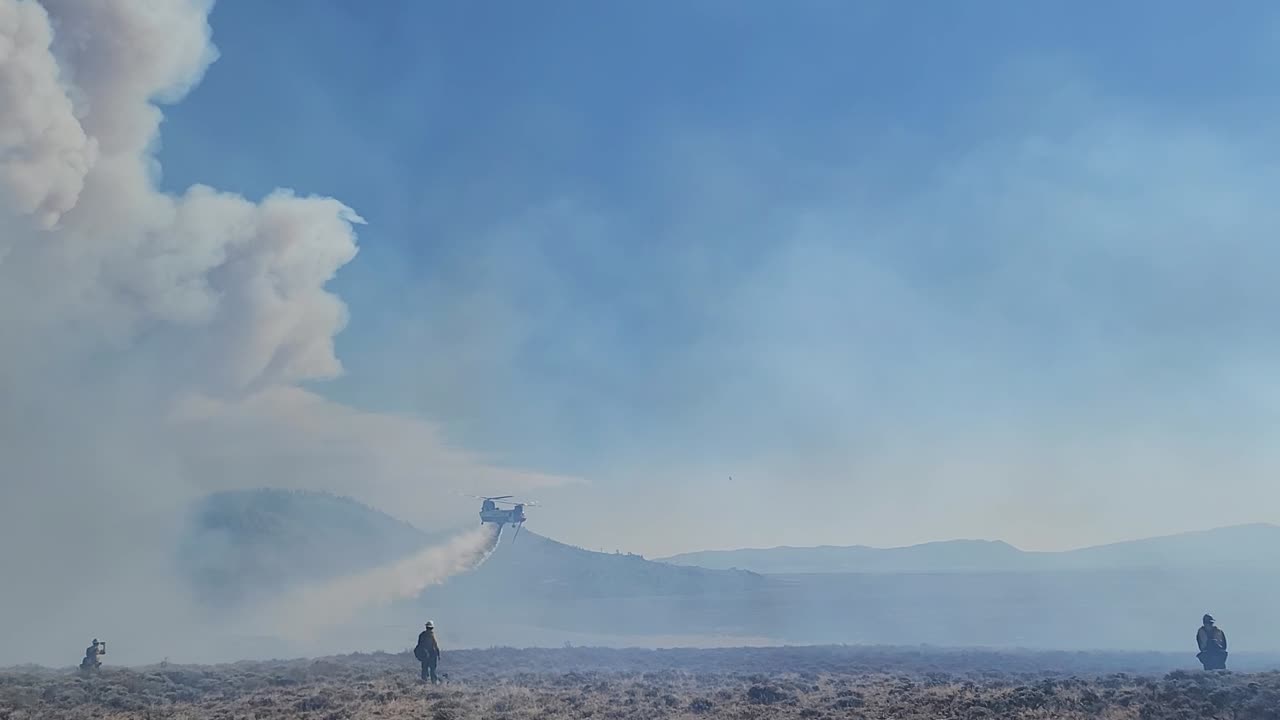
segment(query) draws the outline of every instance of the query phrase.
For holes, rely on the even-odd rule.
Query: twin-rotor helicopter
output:
[[[479,513],[481,524],[496,524],[500,532],[503,525],[510,524],[516,527],[516,533],[512,539],[513,543],[526,519],[524,508],[537,506],[538,502],[522,501],[513,501],[511,494],[502,496],[469,496],[483,501],[482,506]],[[501,504],[512,506],[508,508],[497,507]]]

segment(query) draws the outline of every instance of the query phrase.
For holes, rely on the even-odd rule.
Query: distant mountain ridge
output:
[[[557,601],[599,598],[669,596],[684,596],[746,591],[760,588],[766,583],[758,573],[741,570],[715,570],[689,566],[679,566],[648,560],[639,555],[628,553],[603,553],[567,545],[526,530],[516,540],[507,535],[498,551],[479,570],[456,577],[434,595],[465,596],[471,594],[491,595],[518,587],[523,597]]]
[[[787,547],[690,552],[659,559],[674,565],[722,569],[737,568],[765,574],[1006,572],[1031,571],[1105,570],[1129,568],[1159,568],[1189,570],[1216,568],[1245,569],[1271,569],[1280,567],[1280,526],[1261,522],[1115,543],[1059,552],[1024,551],[1002,541],[974,540],[941,541],[896,548],[846,546]]]
[[[560,543],[525,529],[516,540],[506,531],[500,547],[484,565],[387,608],[370,608],[345,626],[328,629],[317,638],[331,652],[365,648],[400,649],[411,643],[423,619],[434,619],[450,647],[549,645],[600,643],[651,647],[690,642],[717,644],[919,644],[1085,650],[1182,649],[1194,667],[1194,633],[1203,612],[1215,613],[1239,649],[1280,650],[1280,626],[1272,622],[1274,598],[1280,595],[1280,527],[1251,525],[1108,545],[1062,553],[1030,553],[998,541],[964,540],[893,549],[791,548],[761,550],[771,572],[700,567],[648,560],[633,554],[595,552]],[[177,559],[190,588],[210,610],[229,616],[298,583],[346,575],[390,562],[452,536],[454,531],[426,532],[352,500],[320,493],[261,490],[213,495],[194,508]],[[241,638],[232,633],[225,638],[229,655],[282,657],[278,638]],[[718,557],[727,565],[743,563],[743,556]]]
[[[421,597],[423,617],[445,618],[470,632],[492,623],[511,627],[511,634],[489,642],[522,644],[522,629],[536,628],[540,638],[556,638],[555,632],[623,635],[635,638],[662,633],[710,638],[760,636],[779,643],[930,644],[970,647],[1187,650],[1188,663],[1194,666],[1194,633],[1202,613],[1212,611],[1237,639],[1237,648],[1280,649],[1280,627],[1271,621],[1273,598],[1280,594],[1280,574],[1266,558],[1274,556],[1280,527],[1246,526],[1103,546],[1065,553],[1026,553],[1004,542],[978,541],[936,542],[884,556],[872,552],[879,571],[790,574],[663,564],[628,555],[609,555],[579,550],[536,535],[503,545],[487,565]],[[662,573],[663,566],[689,575]],[[984,561],[997,570],[976,569]],[[1181,565],[1163,564],[1173,556]]]
[[[349,498],[314,491],[257,489],[215,493],[204,498],[192,508],[176,559],[190,587],[206,605],[229,607],[257,596],[270,595],[290,585],[334,578],[388,564],[426,547],[447,541],[458,529],[429,533]],[[430,594],[463,606],[479,598],[493,598],[518,588],[521,596],[553,603],[567,599],[662,595],[682,596],[751,590],[764,582],[756,573],[677,566],[647,560],[636,554],[594,552],[563,544],[524,529],[515,543],[508,527],[500,550],[477,570],[460,575]]]

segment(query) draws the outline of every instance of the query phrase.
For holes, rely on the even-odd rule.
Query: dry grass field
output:
[[[279,718],[383,718],[550,720],[554,718],[636,719],[663,718],[1104,718],[1120,719],[1205,718],[1280,718],[1280,673],[1162,671],[1172,660],[1164,656],[873,649],[836,647],[658,651],[581,649],[521,650],[499,648],[447,653],[441,669],[451,675],[446,685],[434,687],[417,682],[417,665],[408,654],[364,654],[314,660],[247,662],[215,666],[156,666],[127,669],[107,667],[89,678],[70,670],[15,668],[0,672],[0,720],[39,718],[217,718],[229,720]]]

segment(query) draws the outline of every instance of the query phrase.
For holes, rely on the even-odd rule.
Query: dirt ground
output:
[[[1280,672],[1155,671],[1172,661],[1164,656],[869,649],[836,647],[645,651],[585,649],[541,650],[491,649],[446,653],[440,669],[451,676],[446,684],[434,687],[417,682],[417,663],[407,654],[364,654],[314,660],[251,662],[206,667],[165,665],[126,669],[108,667],[88,678],[70,669],[16,668],[0,671],[0,720],[40,718],[318,718],[546,719],[561,718],[1110,718],[1158,719],[1167,718],[1280,718]]]

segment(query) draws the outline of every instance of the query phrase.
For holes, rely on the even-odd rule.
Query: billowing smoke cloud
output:
[[[199,185],[176,197],[159,191],[153,149],[162,116],[156,102],[176,102],[195,85],[216,57],[207,20],[209,0],[0,0],[0,338],[0,472],[5,500],[0,505],[0,604],[5,614],[0,661],[70,662],[89,636],[112,637],[116,661],[145,661],[182,652],[170,644],[175,623],[191,624],[168,578],[176,525],[186,502],[208,490],[263,485],[306,487],[348,494],[429,525],[462,508],[446,501],[429,505],[437,515],[418,515],[447,472],[451,488],[481,482],[519,489],[560,482],[558,478],[501,470],[444,443],[432,427],[408,418],[381,416],[343,407],[299,387],[297,383],[336,377],[342,370],[332,340],[348,321],[345,305],[324,286],[357,253],[355,228],[364,221],[339,201],[280,190],[257,202]]]
[[[260,614],[271,620],[268,630],[278,632],[286,639],[294,641],[306,640],[351,620],[360,612],[383,607],[395,601],[417,597],[430,586],[437,585],[456,575],[478,568],[496,549],[500,536],[500,527],[492,524],[484,524],[441,545],[431,547],[391,565],[346,577],[315,587],[300,588],[282,597],[277,610]]]

